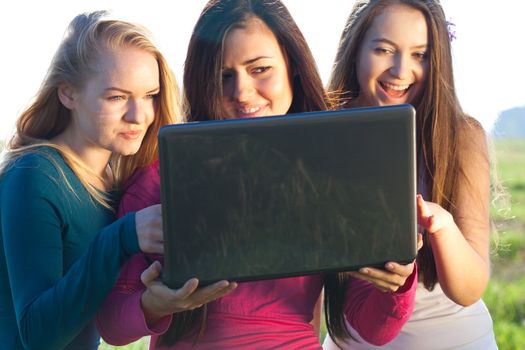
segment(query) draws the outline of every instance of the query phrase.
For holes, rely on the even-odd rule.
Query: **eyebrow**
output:
[[[374,43],[386,43],[393,46],[397,47],[397,44],[390,40],[385,38],[379,38],[371,40]],[[410,48],[412,49],[420,49],[427,48],[428,46],[428,44],[420,44],[422,45],[417,45]]]
[[[131,91],[116,87],[109,87],[104,90],[106,91],[118,91],[127,94],[132,94],[132,92]],[[146,92],[146,94],[149,94],[154,93],[160,91],[160,87],[157,87],[151,90]]]
[[[243,62],[244,65],[247,65],[255,62],[262,59],[271,59],[274,57],[270,56],[259,56],[252,59],[246,60],[248,61]]]
[[[242,63],[243,67],[244,66],[252,64],[257,61],[263,59],[272,59],[275,57],[271,56],[257,56],[257,57],[249,59],[243,62]],[[223,70],[225,69],[227,70],[229,68],[224,67],[222,68]]]

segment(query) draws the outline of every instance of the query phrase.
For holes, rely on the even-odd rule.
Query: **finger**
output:
[[[390,285],[384,281],[374,279],[369,276],[365,274],[363,274],[357,271],[348,272],[349,275],[356,279],[362,280],[368,282],[381,291],[384,292],[392,290],[393,291],[397,290],[398,286],[392,285]]]
[[[417,250],[419,251],[423,246],[423,236],[422,234],[418,232],[417,235]]]
[[[398,274],[383,270],[368,267],[361,269],[364,271],[358,271],[367,276],[372,280],[374,280],[382,286],[386,287],[389,286],[402,286],[405,280],[407,278]]]
[[[149,248],[149,253],[156,254],[163,254],[164,252],[164,245],[163,241],[159,241],[152,243],[150,247]]]
[[[433,215],[432,214],[428,205],[420,194],[418,194],[417,197],[417,202],[418,220],[418,224],[422,226],[426,229],[429,227],[429,221],[428,223],[429,217]]]
[[[183,286],[175,292],[175,297],[178,299],[184,300],[189,298],[192,293],[194,293],[198,286],[199,282],[197,278],[192,278],[186,282]]]
[[[141,280],[142,282],[146,287],[160,276],[162,269],[160,262],[156,261],[154,261],[148,268],[141,273]]]
[[[421,214],[426,217],[431,215],[432,214],[428,205],[421,194],[418,194],[416,200],[417,198],[417,203],[418,209],[420,209],[421,210]]]
[[[404,278],[405,278],[411,275],[413,271],[414,267],[414,263],[403,265],[393,262],[387,262],[389,263],[385,264],[385,269],[392,273],[400,276]]]
[[[211,297],[213,301],[214,300],[218,299],[230,293],[235,289],[237,288],[237,283],[235,282],[230,282],[227,287],[224,288],[219,290],[209,297]]]
[[[210,302],[219,298],[227,294],[233,290],[236,285],[231,285],[234,284],[227,281],[220,281],[205,287],[198,290],[189,298],[193,304],[197,305],[201,305]]]

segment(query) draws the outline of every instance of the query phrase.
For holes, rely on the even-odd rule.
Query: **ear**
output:
[[[63,84],[65,85],[60,85],[57,90],[58,97],[60,101],[66,108],[71,110],[74,109],[75,105],[75,95],[74,90],[71,86],[67,85]]]

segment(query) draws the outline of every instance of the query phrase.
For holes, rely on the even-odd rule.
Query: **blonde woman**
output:
[[[115,221],[114,207],[123,184],[134,170],[156,160],[156,133],[163,124],[173,123],[178,112],[178,89],[165,60],[152,41],[149,32],[139,25],[106,18],[104,11],[78,15],[71,23],[34,101],[17,120],[17,131],[9,143],[0,166],[0,342],[5,349],[98,349],[99,336],[92,318],[116,281],[121,265],[133,254],[141,252],[160,253],[163,251],[160,206],[149,207]]]

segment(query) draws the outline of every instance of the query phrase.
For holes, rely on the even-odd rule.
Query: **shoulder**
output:
[[[125,191],[122,196],[118,212],[118,216],[121,216],[129,212],[136,211],[151,205],[160,203],[160,185],[159,162],[158,160],[145,167],[140,169],[135,172],[126,185]]]
[[[11,213],[27,213],[28,210],[37,210],[48,213],[44,208],[53,208],[51,212],[61,211],[65,204],[73,194],[68,188],[64,175],[67,171],[65,164],[58,152],[47,149],[37,149],[17,157],[3,175],[0,181],[0,191],[2,206],[7,203],[6,209]]]
[[[152,163],[144,167],[137,170],[130,178],[126,185],[126,190],[134,186],[146,186],[160,181],[159,168],[160,163],[158,159]]]
[[[479,121],[469,115],[464,118],[462,118],[458,125],[457,132],[457,143],[460,159],[468,159],[472,156],[481,156],[488,159],[487,138],[487,134]]]
[[[40,186],[44,183],[52,183],[57,184],[61,182],[61,176],[65,169],[65,164],[62,158],[57,151],[47,148],[42,147],[22,155],[15,159],[12,163],[6,170],[2,182],[9,182],[20,183],[26,186]]]

